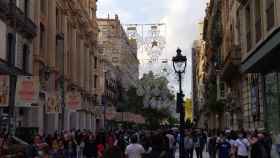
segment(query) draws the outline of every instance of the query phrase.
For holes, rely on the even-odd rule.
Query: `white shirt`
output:
[[[125,151],[125,153],[128,157],[129,158],[139,158],[143,157],[141,155],[145,153],[145,150],[142,145],[138,144],[131,144],[129,145],[128,145]]]
[[[232,139],[230,139],[229,142],[232,146],[237,146],[236,143],[236,141]]]
[[[249,154],[248,148],[250,144],[249,142],[246,138],[240,139],[240,138],[236,140],[236,145],[238,150],[237,151],[237,155],[240,156],[248,156]]]
[[[175,142],[175,139],[173,135],[169,134],[166,135],[166,136],[169,140],[169,149],[172,149]]]

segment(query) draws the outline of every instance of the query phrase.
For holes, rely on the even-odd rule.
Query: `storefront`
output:
[[[266,105],[264,111],[265,109],[265,126],[267,129],[267,130],[279,133],[280,131],[280,73],[272,72],[274,73],[269,73],[265,75],[265,91]]]
[[[280,133],[280,65],[279,61],[280,57],[280,26],[265,40],[252,52],[250,56],[243,60],[241,67],[241,72],[245,74],[257,74],[261,77],[259,85],[260,104],[263,104],[264,118],[264,128],[269,131],[275,134]]]

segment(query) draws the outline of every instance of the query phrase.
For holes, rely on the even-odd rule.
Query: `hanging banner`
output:
[[[104,115],[104,106],[95,106],[94,108],[94,112],[95,118],[99,119],[103,119]]]
[[[106,107],[106,119],[109,120],[113,120],[116,114],[116,110],[115,107]]]
[[[59,96],[54,93],[47,96],[46,110],[46,113],[51,114],[59,113],[61,112],[60,103],[60,102],[58,97]]]
[[[31,104],[34,104],[38,102],[39,94],[39,78],[34,76],[18,76],[16,88],[16,96],[15,105],[18,107],[31,107]]]
[[[9,101],[9,85],[10,87],[9,80],[9,76],[7,75],[0,75],[0,107],[8,107]]]
[[[71,110],[77,110],[81,108],[81,104],[82,100],[81,95],[79,92],[75,91],[69,91],[71,92],[67,92],[66,97],[65,105]]]

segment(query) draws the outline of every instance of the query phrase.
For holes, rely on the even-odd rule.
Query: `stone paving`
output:
[[[203,153],[203,158],[209,158],[208,154],[205,150]],[[175,157],[175,158],[179,158],[179,150],[177,150]],[[196,154],[194,150],[193,157],[194,158],[196,158]]]

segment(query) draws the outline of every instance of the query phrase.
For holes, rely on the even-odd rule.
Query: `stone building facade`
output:
[[[205,87],[204,82],[205,76],[205,72],[204,70],[206,62],[206,58],[204,46],[205,42],[202,39],[194,41],[192,49],[192,99],[193,107],[194,121],[197,125],[199,128],[203,128],[205,119],[203,113],[206,111],[203,111],[205,104],[205,100],[204,96],[205,92]]]
[[[34,16],[35,12],[34,8],[36,1],[32,0],[27,1],[17,0],[7,0],[5,1],[0,1],[0,63],[0,75],[9,75],[9,95],[8,106],[7,104],[0,108],[0,112],[1,126],[5,126],[8,127],[8,124],[12,125],[13,127],[21,125],[29,125],[27,109],[23,108],[16,107],[14,98],[15,98],[16,85],[17,77],[21,75],[32,75],[32,62],[34,51],[32,45],[38,29],[35,23]],[[21,119],[22,118],[27,118],[19,122],[16,121],[15,118]],[[9,119],[2,119],[6,114]]]
[[[256,126],[271,131],[275,134],[280,134],[280,126],[279,122],[280,118],[280,102],[279,79],[280,65],[278,61],[279,57],[279,49],[280,11],[280,0],[271,0],[263,1],[257,0],[255,1],[243,1],[239,11],[241,50],[242,57],[241,64],[241,72],[246,74],[243,79],[243,84],[248,85],[247,93],[249,97],[242,99],[250,103],[248,107],[249,111],[252,113],[251,117],[247,117],[247,128],[253,128]]]
[[[204,23],[204,40],[206,44],[205,48],[207,60],[205,70],[206,77],[205,84],[208,89],[210,84],[215,85],[216,100],[223,103],[222,114],[214,116],[218,125],[212,125],[208,122],[209,129],[224,128],[254,130],[254,129],[267,130],[277,134],[280,132],[280,125],[278,120],[280,119],[279,108],[280,101],[279,82],[279,63],[276,62],[279,57],[279,29],[280,27],[279,0],[269,0],[265,1],[259,0],[254,1],[248,0],[243,0],[215,1],[213,0],[209,2]],[[206,107],[210,106],[209,101],[210,95],[205,95]]]
[[[132,39],[128,39],[127,35],[123,28],[117,15],[116,15],[114,19],[99,19],[97,20],[100,30],[99,39],[99,43],[103,50],[104,59],[111,63],[120,70],[119,78],[122,83],[123,88],[127,90],[131,86],[137,87],[136,86],[139,75],[139,62],[137,56],[137,45],[136,41]]]
[[[94,106],[99,105],[98,100],[103,93],[102,79],[103,73],[103,67],[100,52],[97,45],[97,40],[98,28],[96,20],[96,0],[79,0],[74,1],[56,0],[49,1],[41,0],[36,0],[34,3],[34,20],[38,28],[38,36],[35,38],[33,46],[34,51],[33,56],[33,75],[40,77],[40,101],[37,107],[33,107],[29,110],[34,115],[30,116],[33,120],[29,126],[38,127],[41,132],[51,133],[57,130],[84,129],[96,130],[96,119],[94,115]],[[65,103],[65,97],[67,93],[74,91],[81,95],[81,106],[76,112],[69,109]],[[60,113],[46,113],[47,98],[51,96],[59,96],[58,98],[61,109]]]

